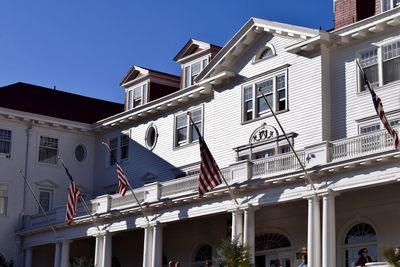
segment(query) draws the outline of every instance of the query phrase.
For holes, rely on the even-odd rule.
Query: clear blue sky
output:
[[[200,1],[182,0],[150,0],[144,1],[124,0],[2,0],[0,6],[0,86],[21,81],[49,87],[57,86],[57,89],[116,102],[123,102],[123,91],[118,84],[130,67],[137,65],[179,75],[179,66],[172,59],[189,39],[193,38],[223,46],[250,17],[255,17],[313,28],[330,29],[333,25],[333,0],[288,0],[284,1],[268,0],[204,0]]]

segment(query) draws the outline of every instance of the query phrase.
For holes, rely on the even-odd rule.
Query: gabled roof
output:
[[[175,63],[176,62],[180,62],[180,60],[189,56],[200,52],[212,48],[216,50],[220,50],[221,48],[220,46],[212,44],[193,39],[190,39],[174,58]]]
[[[14,84],[8,85],[0,88],[0,107],[53,117],[77,122],[88,123],[93,123],[121,112],[123,111],[124,105],[122,104],[101,100],[61,91],[25,83],[19,82]]]
[[[124,87],[129,83],[130,83],[136,79],[142,77],[146,77],[150,75],[152,75],[160,77],[167,79],[177,80],[179,82],[180,78],[181,77],[163,72],[162,72],[151,69],[138,66],[133,66],[124,77],[120,83],[120,86]]]
[[[256,18],[251,18],[227,43],[196,78],[196,82],[198,82],[205,77],[207,77],[211,72],[215,70],[218,65],[228,57],[232,55],[237,56],[243,48],[243,46],[249,45],[255,38],[258,33],[263,32],[295,38],[299,39],[300,42],[316,36],[319,34],[319,30],[270,21]]]

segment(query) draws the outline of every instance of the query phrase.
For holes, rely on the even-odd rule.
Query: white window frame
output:
[[[57,156],[59,155],[60,143],[60,139],[61,138],[50,135],[44,134],[39,134],[38,139],[38,146],[37,155],[37,163],[50,165],[55,166],[59,165],[58,164],[58,161]],[[41,143],[41,137],[54,139],[57,140],[56,157],[56,159],[54,163],[52,162],[46,162],[42,160],[40,160],[40,149],[42,148]],[[49,147],[42,147],[45,148],[49,149],[53,149],[55,148]]]
[[[119,150],[120,161],[123,162],[127,162],[125,161],[129,160],[129,149],[130,137],[129,133],[121,133],[121,135],[119,137]],[[126,157],[123,158],[122,155],[123,148],[124,149],[126,149]],[[123,142],[123,138],[126,138],[126,142],[124,144]]]
[[[400,6],[400,2],[396,3],[394,3],[398,1],[396,0],[381,0],[381,12],[385,12],[397,7]],[[389,8],[385,10],[384,9],[384,3],[385,1],[389,1]]]
[[[148,97],[148,91],[149,85],[148,81],[144,81],[146,82],[141,83],[130,88],[126,90],[126,109],[129,110],[135,108],[136,108],[145,104],[148,102],[147,95]],[[135,90],[140,90],[139,97],[135,98],[134,95],[134,91],[137,91]],[[139,99],[140,98],[140,103],[135,105],[135,99]]]
[[[194,127],[190,120],[189,116],[187,116],[187,111],[183,112],[182,112],[175,114],[174,119],[174,148],[176,148],[184,146],[193,143],[198,142],[198,139],[193,140],[193,131],[195,131]],[[187,136],[186,140],[179,142],[178,143],[178,139],[177,118],[181,116],[186,116],[186,122],[185,126],[186,130],[186,136]],[[196,107],[189,110],[188,111],[192,112],[192,113],[199,110],[201,111],[201,122],[200,120],[201,126],[199,130],[202,135],[203,135],[204,123],[204,110],[203,106],[198,106],[200,107]],[[198,121],[194,121],[195,123]],[[193,115],[192,118],[193,120]],[[183,128],[185,127],[180,127]]]
[[[378,43],[374,43],[373,46],[370,47],[366,49],[361,50],[357,52],[357,59],[359,59],[361,54],[361,53],[369,51],[375,49],[377,49],[377,53],[379,84],[374,86],[376,87],[381,87],[387,84],[400,81],[400,79],[395,81],[387,82],[384,81],[384,74],[383,70],[384,58],[383,52],[384,54],[384,47],[397,42],[400,42],[400,38],[391,38],[390,40],[386,40],[383,42]],[[366,89],[362,87],[363,78],[362,77],[359,69],[356,65],[357,70],[358,84],[358,91],[359,93],[367,91]],[[392,57],[395,58],[400,57],[400,55],[395,56],[397,57]]]
[[[9,144],[9,149],[8,153],[0,153],[0,157],[11,158],[12,152],[12,148],[13,148],[12,144],[13,138],[13,131],[10,129],[5,128],[1,128],[0,130],[7,131],[11,132],[10,133],[10,140],[2,139],[0,136],[0,141],[5,142],[9,142],[10,146]]]
[[[9,199],[10,185],[7,183],[0,183],[0,189],[3,187],[4,187],[6,192],[3,194],[2,190],[0,190],[0,197],[1,198],[4,200],[4,212],[2,213],[0,213],[0,216],[7,216],[8,213]]]
[[[256,84],[260,83],[265,81],[272,80],[273,84],[272,95],[273,103],[271,103],[275,113],[287,111],[289,109],[288,96],[288,71],[287,69],[277,72],[273,74],[249,82],[242,85],[241,88],[242,121],[244,123],[256,120],[260,118],[272,114],[269,110],[259,112],[257,109],[257,99],[263,96],[257,97],[258,88],[256,88]],[[279,97],[278,93],[277,82],[277,77],[282,75],[286,76],[285,77],[285,97],[281,99],[286,102],[285,109],[279,110],[279,101],[278,97]],[[247,115],[247,110],[245,106],[245,102],[249,102],[245,100],[245,93],[244,95],[245,88],[250,88],[248,87],[252,87],[252,106],[251,110],[252,114],[252,118],[247,120],[246,113]]]
[[[49,195],[49,197],[48,202],[49,200],[48,206],[48,210],[44,209],[45,212],[49,211],[53,209],[53,201],[54,191],[52,189],[46,188],[39,188],[39,193],[38,195],[39,199],[39,203],[42,204],[41,199],[41,193],[48,193]],[[43,212],[41,210],[39,206],[38,208],[38,212],[41,213]]]
[[[195,78],[192,79],[193,75],[192,74],[192,66],[198,63],[202,64],[201,65],[199,73],[195,76],[197,77],[205,67],[209,64],[210,60],[210,56],[208,55],[207,55],[196,60],[182,65],[182,72],[183,84],[183,88],[186,88],[194,85],[194,80]],[[188,81],[186,75],[187,77],[186,69],[188,68],[190,76],[190,78]]]
[[[263,48],[259,50],[255,56],[253,58],[253,63],[257,63],[271,58],[275,56],[276,56],[276,51],[273,45],[269,43],[267,43]],[[272,54],[263,58],[260,58],[264,51],[268,50],[266,49],[270,49],[272,53]]]
[[[120,163],[124,163],[128,161],[129,161],[130,147],[130,136],[131,136],[129,131],[123,131],[118,135],[114,135],[108,138],[108,144],[110,147],[111,151],[115,151],[115,159]],[[115,161],[113,164],[111,161],[111,153],[112,152],[108,153],[107,161],[107,165],[108,167],[113,166],[115,165]],[[123,146],[127,148],[127,156],[126,158],[122,158],[122,150]],[[127,139],[127,143],[125,144],[122,143],[122,139],[125,135]],[[111,144],[111,140],[116,140],[115,149]]]

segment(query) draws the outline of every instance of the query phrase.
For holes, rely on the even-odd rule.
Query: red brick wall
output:
[[[380,0],[338,0],[334,2],[335,22],[335,29],[337,29],[353,23],[355,22],[380,13]]]

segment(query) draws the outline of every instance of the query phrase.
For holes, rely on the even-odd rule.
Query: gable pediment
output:
[[[201,53],[210,49],[211,45],[207,43],[193,39],[190,39],[174,58],[174,62],[175,61],[179,63],[190,57],[201,54]]]
[[[52,181],[48,179],[44,179],[40,180],[35,182],[35,183],[38,187],[53,188],[57,188],[58,186],[57,184]]]
[[[125,85],[141,78],[149,75],[149,70],[137,66],[133,66],[128,72],[125,76],[120,83],[120,86],[124,87]]]

